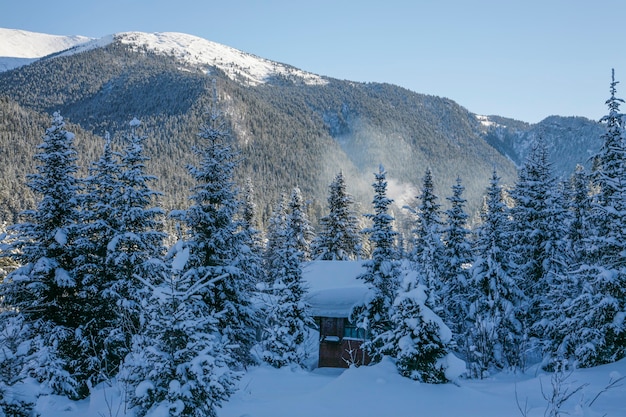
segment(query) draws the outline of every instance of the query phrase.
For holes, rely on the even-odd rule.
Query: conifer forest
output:
[[[263,362],[273,367],[306,366],[306,334],[317,326],[308,306],[302,270],[308,261],[320,260],[335,262],[364,261],[360,278],[370,289],[366,298],[352,309],[349,321],[366,335],[364,347],[374,364],[391,357],[399,375],[422,383],[443,384],[453,380],[452,369],[462,364],[461,378],[484,379],[497,372],[519,372],[536,365],[547,371],[589,368],[626,358],[626,119],[613,75],[597,150],[588,167],[580,165],[566,177],[556,174],[548,147],[539,137],[518,169],[514,185],[504,186],[496,166],[485,180],[482,205],[475,214],[468,209],[463,178],[458,178],[445,190],[435,189],[437,167],[426,168],[413,185],[418,192],[410,204],[400,209],[389,195],[388,173],[397,167],[380,164],[370,178],[372,205],[358,209],[343,171],[336,172],[328,187],[326,207],[312,211],[307,195],[297,186],[283,191],[265,215],[258,208],[255,182],[250,178],[241,181],[240,152],[233,137],[233,122],[225,114],[214,82],[212,100],[199,125],[188,127],[198,133],[193,162],[186,167],[190,186],[176,192],[185,196],[178,207],[163,208],[157,177],[146,169],[151,156],[144,145],[152,128],[137,118],[130,119],[116,138],[104,133],[98,153],[84,170],[78,167],[77,137],[59,112],[53,112],[34,154],[34,171],[27,174],[27,185],[36,202],[11,224],[3,224],[0,263],[0,416],[32,416],[32,401],[10,395],[13,387],[27,380],[37,381],[43,391],[76,400],[86,399],[97,385],[114,378],[127,387],[128,403],[136,415],[217,416],[218,408],[229,400],[246,370]]]

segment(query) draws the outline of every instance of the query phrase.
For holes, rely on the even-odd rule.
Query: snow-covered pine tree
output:
[[[546,298],[551,286],[563,281],[567,272],[567,226],[569,222],[569,213],[557,179],[552,175],[547,146],[544,141],[539,141],[533,147],[523,166],[518,173],[518,179],[511,193],[514,203],[511,211],[512,221],[511,252],[514,258],[515,270],[519,285],[525,295],[524,320],[525,340],[529,340],[528,351],[539,350],[539,342],[547,343],[546,328],[552,325],[546,318],[546,310],[554,307]]]
[[[393,305],[393,313],[391,318],[392,328],[382,336],[385,341],[382,351],[395,359],[399,373],[404,376],[424,383],[443,383],[449,381],[445,371],[449,365],[447,361],[457,359],[448,357],[449,353],[449,345],[452,340],[452,333],[439,316],[433,312],[432,306],[429,305],[428,288],[418,282],[422,281],[415,271],[408,271]]]
[[[270,229],[268,235],[268,246],[265,258],[269,287],[267,292],[266,323],[264,331],[262,346],[262,359],[276,368],[292,364],[303,366],[307,357],[305,346],[307,327],[313,324],[308,305],[304,301],[305,289],[303,280],[300,247],[297,233],[290,229],[292,225],[284,210],[284,198],[277,206],[270,221]]]
[[[464,188],[460,178],[457,178],[456,184],[452,186],[453,195],[447,198],[450,203],[450,207],[446,212],[446,221],[442,231],[442,236],[445,245],[441,268],[443,289],[441,295],[441,301],[443,308],[441,315],[445,323],[453,332],[454,349],[468,356],[468,349],[467,342],[471,323],[468,320],[470,301],[470,287],[471,277],[469,268],[473,261],[472,247],[469,238],[471,233],[467,226],[468,216],[464,210],[466,201],[463,197]]]
[[[244,223],[244,228],[249,229],[258,230],[258,226],[256,210],[256,205],[254,197],[254,186],[250,177],[247,177],[243,188],[242,205],[242,219]]]
[[[81,336],[80,344],[75,347],[81,351],[82,364],[91,386],[95,386],[105,378],[110,378],[115,374],[128,349],[120,350],[120,346],[106,342],[119,324],[119,309],[116,299],[111,299],[110,288],[117,280],[115,268],[107,268],[107,247],[117,231],[118,212],[112,199],[121,187],[119,180],[121,169],[115,155],[112,150],[110,138],[107,134],[102,155],[89,169],[89,176],[83,180],[85,193],[80,197],[81,207],[80,216],[75,243],[76,256],[74,273],[82,285],[81,297],[85,306],[84,317],[80,330]],[[130,336],[125,346],[129,346]]]
[[[361,237],[359,233],[358,220],[355,213],[352,208],[354,201],[351,195],[347,193],[346,188],[345,179],[341,171],[334,179],[329,187],[328,204],[329,213],[320,219],[320,224],[321,230],[317,237],[313,243],[313,258],[323,260],[351,260],[358,259],[361,254]]]
[[[204,144],[196,151],[200,159],[199,167],[189,166],[189,172],[196,182],[192,190],[192,205],[178,217],[187,225],[186,243],[191,253],[183,273],[193,276],[192,281],[201,281],[207,278],[216,280],[215,284],[206,288],[203,294],[204,300],[217,315],[218,327],[223,337],[236,347],[233,351],[234,367],[240,367],[253,362],[250,351],[255,339],[255,329],[257,322],[257,313],[252,303],[255,277],[250,275],[244,266],[251,254],[246,244],[246,237],[238,218],[240,203],[237,197],[238,193],[233,180],[237,154],[231,149],[232,136],[225,117],[218,106],[216,89],[214,92],[214,99],[206,121],[200,128],[199,135]]]
[[[254,283],[258,283],[264,281],[263,261],[263,248],[262,235],[257,226],[256,209],[256,205],[254,201],[254,189],[251,178],[247,177],[243,189],[243,194],[241,204],[241,223],[240,228],[243,236],[241,257],[243,261],[239,264],[245,275],[251,278]]]
[[[84,316],[79,330],[80,336],[76,349],[80,351],[81,365],[91,386],[114,376],[130,348],[131,336],[139,330],[141,309],[142,285],[133,277],[136,273],[148,280],[156,263],[152,261],[163,254],[162,210],[152,206],[159,194],[148,187],[156,178],[145,173],[145,161],[149,159],[143,154],[143,142],[145,138],[137,134],[138,120],[134,119],[130,124],[131,133],[125,137],[124,153],[117,153],[112,150],[110,138],[107,134],[102,155],[90,168],[88,177],[84,180],[85,192],[81,197],[81,215],[75,244],[76,256],[74,273],[83,285],[81,293],[84,305]]]
[[[518,285],[516,278],[511,273],[512,269],[508,238],[510,225],[507,216],[507,208],[503,201],[502,191],[495,168],[487,190],[485,205],[481,213],[482,223],[477,231],[474,251],[476,259],[471,271],[472,277],[471,286],[475,289],[470,310],[470,317],[474,324],[471,334],[472,357],[469,357],[472,376],[481,378],[492,369],[515,368],[521,366],[521,346],[523,331],[519,308],[524,296]]]
[[[593,189],[598,192],[594,196],[591,214],[591,232],[587,239],[588,254],[574,272],[576,276],[572,281],[581,287],[578,296],[569,303],[565,311],[566,318],[563,323],[562,334],[567,336],[561,347],[562,352],[582,367],[588,367],[618,360],[626,355],[626,250],[626,150],[625,119],[619,108],[624,101],[616,96],[616,87],[618,83],[615,79],[613,70],[610,88],[610,97],[606,103],[610,112],[600,120],[607,128],[601,138],[603,142],[601,149],[594,158],[594,166],[591,175]]]
[[[266,234],[266,242],[263,255],[263,259],[266,281],[271,286],[272,281],[268,273],[275,258],[279,257],[282,250],[285,246],[286,233],[285,230],[287,222],[286,201],[286,196],[282,194],[275,206],[269,219]]]
[[[107,283],[100,283],[102,291],[101,296],[116,306],[117,312],[115,319],[108,326],[109,333],[104,340],[112,360],[116,363],[123,360],[130,347],[131,336],[139,330],[142,310],[141,303],[146,295],[144,286],[136,279],[137,275],[147,281],[162,274],[163,263],[159,261],[165,251],[163,225],[164,212],[158,205],[158,197],[162,194],[152,189],[150,184],[158,179],[154,176],[147,174],[145,164],[150,158],[145,154],[143,145],[147,137],[139,133],[140,121],[135,118],[129,122],[130,132],[124,136],[124,147],[119,156],[119,172],[112,168],[111,178],[114,182],[110,196],[103,194],[98,196],[108,202],[109,216],[101,219],[107,219],[109,230],[106,243],[105,269],[108,275]],[[107,328],[102,332],[106,334]],[[117,175],[117,181],[113,178]]]
[[[443,307],[441,301],[443,286],[442,278],[443,274],[442,268],[443,264],[444,248],[441,238],[442,222],[440,205],[437,201],[438,197],[434,194],[434,186],[431,171],[427,169],[424,176],[421,193],[417,198],[420,203],[418,208],[408,208],[416,217],[416,226],[413,231],[414,235],[413,248],[410,257],[418,271],[423,284],[427,290],[430,305],[434,308],[436,312],[440,313]]]
[[[396,243],[397,233],[393,228],[394,219],[389,213],[389,207],[393,200],[387,197],[387,190],[386,171],[381,164],[379,170],[375,175],[373,205],[374,213],[365,215],[372,220],[372,227],[362,230],[369,235],[369,239],[373,248],[371,259],[365,261],[363,265],[365,272],[359,276],[369,286],[370,290],[368,298],[363,305],[356,305],[351,314],[351,320],[356,326],[365,330],[370,336],[369,340],[364,345],[375,362],[381,358],[384,341],[382,335],[391,328],[391,310],[400,282],[400,263]]]
[[[51,127],[47,129],[37,153],[34,157],[37,162],[37,174],[28,175],[29,187],[41,198],[35,209],[24,212],[24,222],[15,225],[16,239],[8,249],[20,267],[8,274],[0,287],[0,298],[3,304],[1,316],[3,326],[7,324],[7,320],[19,320],[23,326],[20,343],[28,347],[29,357],[23,363],[27,374],[36,378],[54,393],[82,399],[89,393],[82,370],[76,368],[76,331],[82,323],[83,307],[80,297],[81,285],[74,277],[73,229],[78,216],[77,209],[77,198],[79,187],[75,174],[77,170],[74,143],[74,134],[66,130],[64,121],[60,113],[54,113]]]
[[[259,225],[259,220],[257,216],[257,207],[254,195],[255,192],[251,177],[247,177],[242,190],[241,209],[241,228],[248,236],[247,238],[249,241],[248,245],[257,253],[261,253],[263,244],[262,241],[262,234]]]
[[[578,316],[579,308],[585,303],[591,301],[589,297],[583,294],[583,280],[593,257],[593,249],[589,245],[596,234],[590,220],[593,197],[590,191],[590,179],[584,168],[578,165],[566,189],[569,217],[567,228],[567,259],[568,269],[565,274],[551,282],[546,295],[547,302],[543,314],[544,318],[541,322],[545,341],[544,352],[544,366],[549,369],[568,358],[574,366],[577,360],[574,355],[575,346],[573,342],[578,337],[575,330],[580,324]]]
[[[228,341],[220,336],[220,326],[214,307],[204,302],[202,297],[223,277],[206,275],[199,277],[183,270],[190,256],[189,249],[183,242],[179,242],[172,250],[172,270],[143,283],[151,293],[145,309],[146,323],[141,333],[134,336],[132,351],[127,355],[122,380],[129,385],[130,403],[138,417],[149,416],[172,416],[215,417],[217,408],[235,391],[235,385],[239,375],[228,366],[232,363]]]
[[[590,188],[590,180],[589,175],[586,171],[584,166],[577,165],[574,173],[571,177],[567,188],[568,204],[568,209],[570,213],[570,221],[568,231],[569,254],[571,258],[570,264],[579,263],[589,252],[587,245],[589,237],[595,235],[590,219],[593,201]]]
[[[290,198],[287,205],[287,230],[289,234],[289,240],[295,244],[295,249],[298,251],[301,261],[309,261],[311,258],[311,241],[315,238],[315,234],[306,213],[306,207],[299,188],[295,187],[292,191]]]

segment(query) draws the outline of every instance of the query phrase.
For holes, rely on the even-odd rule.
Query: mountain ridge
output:
[[[91,38],[78,35],[68,36],[47,34],[14,29],[0,28],[0,57],[0,72],[9,70],[32,63],[41,58],[89,41]]]
[[[274,77],[280,76],[301,78],[305,84],[325,84],[324,78],[309,72],[303,71],[291,66],[266,59],[208,40],[192,35],[176,32],[161,32],[149,33],[132,31],[121,32],[95,39],[81,36],[60,36],[0,28],[0,38],[5,47],[0,49],[0,58],[29,58],[27,64],[48,56],[66,56],[106,46],[116,41],[141,49],[145,49],[163,55],[174,56],[183,63],[200,68],[216,67],[222,70],[232,79],[239,79],[251,85],[261,84]]]

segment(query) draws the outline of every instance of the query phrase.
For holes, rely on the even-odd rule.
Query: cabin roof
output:
[[[311,308],[311,314],[316,317],[331,317],[340,318],[349,316],[353,306],[364,302],[368,292],[368,287],[364,281],[356,278],[364,272],[363,261],[313,261],[305,264],[303,268],[303,277],[308,289],[306,300]]]

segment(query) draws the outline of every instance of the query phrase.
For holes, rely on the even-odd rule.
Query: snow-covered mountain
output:
[[[209,73],[211,67],[216,67],[223,71],[232,79],[251,85],[258,85],[277,77],[296,78],[309,85],[322,85],[327,82],[320,76],[300,70],[294,67],[269,60],[217,43],[191,35],[172,32],[155,33],[125,32],[94,39],[78,36],[65,37],[8,29],[0,29],[0,72],[31,63],[37,59],[51,54],[63,51],[59,56],[64,56],[78,53],[105,46],[116,41],[130,46],[138,50],[147,50],[158,54],[176,57],[183,64],[202,69]]]
[[[45,56],[88,42],[91,38],[80,36],[63,36],[38,33],[21,30],[0,28],[0,72],[5,71],[29,64]]]

